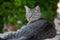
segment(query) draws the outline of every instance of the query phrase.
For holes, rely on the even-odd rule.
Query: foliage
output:
[[[24,6],[26,5],[30,7],[31,8],[33,8],[37,5],[41,6],[40,7],[41,12],[44,18],[49,19],[47,20],[52,20],[52,22],[55,17],[56,13],[56,8],[58,7],[56,7],[58,0],[0,0],[0,14],[2,17],[1,21],[0,22],[3,20],[3,23],[9,22],[13,22],[11,23],[16,24],[16,25],[19,29],[21,26],[26,24],[27,22],[26,18],[25,17],[25,10]],[[22,23],[18,24],[17,21],[22,21]]]

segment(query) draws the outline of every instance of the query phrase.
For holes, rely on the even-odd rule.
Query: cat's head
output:
[[[26,12],[26,17],[29,22],[36,20],[40,18],[41,18],[40,7],[38,6],[34,7],[36,8],[30,9],[29,7],[25,6]]]

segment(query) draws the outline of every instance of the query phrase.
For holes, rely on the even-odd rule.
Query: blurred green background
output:
[[[24,6],[26,5],[31,8],[33,8],[37,5],[41,6],[40,7],[40,10],[44,18],[48,19],[49,20],[53,21],[56,15],[57,4],[59,0],[0,0],[0,32],[2,32],[2,30],[4,23],[10,22],[16,25],[17,27],[18,28],[19,28],[24,25],[27,24],[27,19],[26,21],[25,12],[26,14]]]

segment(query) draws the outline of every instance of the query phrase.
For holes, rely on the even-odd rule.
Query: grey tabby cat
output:
[[[26,11],[26,17],[29,23],[28,25],[24,26],[18,31],[14,33],[10,33],[10,34],[5,36],[3,39],[10,40],[43,40],[48,38],[52,38],[55,37],[56,33],[56,31],[54,27],[52,22],[43,18],[42,17],[41,15],[39,6],[37,6],[33,9],[29,9],[26,5],[25,7]]]
[[[31,9],[26,6],[25,5],[26,13],[26,17],[29,23],[30,22],[36,20],[40,18],[42,18],[40,11],[40,10],[39,6],[37,6],[33,9]]]

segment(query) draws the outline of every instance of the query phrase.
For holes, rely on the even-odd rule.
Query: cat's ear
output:
[[[38,6],[36,6],[35,9],[39,11],[40,11],[40,7]]]
[[[28,9],[30,8],[25,5],[24,7],[25,7],[26,12],[29,12],[30,9]]]

